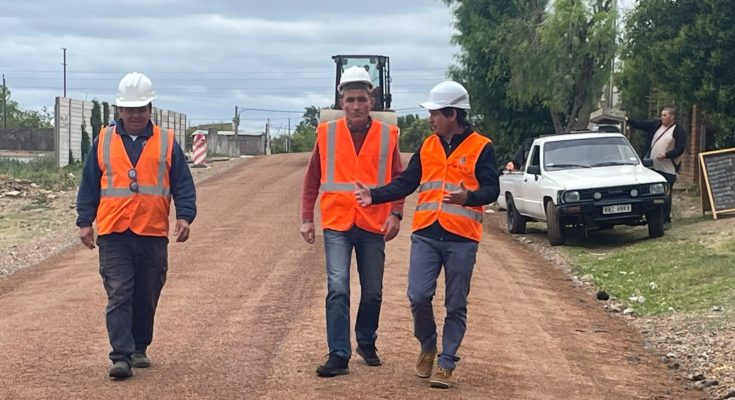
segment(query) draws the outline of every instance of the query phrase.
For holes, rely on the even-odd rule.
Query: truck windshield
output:
[[[639,160],[629,142],[623,137],[602,137],[598,138],[589,138],[547,142],[544,147],[543,160],[545,170],[554,170],[576,168],[605,167],[619,165],[637,165]]]

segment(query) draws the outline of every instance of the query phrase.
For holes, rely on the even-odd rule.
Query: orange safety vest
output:
[[[448,231],[457,235],[479,242],[482,236],[483,206],[477,206],[469,207],[443,203],[442,201],[445,191],[458,191],[462,182],[469,191],[477,190],[479,186],[475,173],[476,163],[483,149],[491,140],[473,131],[447,158],[438,135],[434,134],[425,140],[421,149],[420,156],[422,171],[422,176],[418,190],[419,196],[413,220],[412,231],[417,231],[429,226],[438,220],[441,226]]]
[[[130,230],[138,235],[167,237],[169,228],[170,192],[169,172],[171,168],[174,134],[172,130],[162,130],[154,124],[152,137],[148,138],[137,164],[134,168],[124,147],[122,139],[114,127],[108,127],[100,132],[97,153],[99,167],[102,171],[100,201],[97,212],[97,224],[98,234],[102,235]],[[138,186],[138,192],[131,190],[133,180],[130,176],[132,170],[135,170],[135,180]]]
[[[317,141],[320,157],[321,167],[320,206],[322,228],[340,231],[348,231],[353,225],[370,232],[382,234],[382,228],[391,210],[391,203],[362,207],[357,204],[354,194],[357,180],[369,187],[376,187],[385,185],[391,182],[393,154],[397,146],[398,128],[393,125],[388,125],[374,119],[358,155],[355,151],[355,147],[345,117],[337,120],[319,124],[317,131]]]

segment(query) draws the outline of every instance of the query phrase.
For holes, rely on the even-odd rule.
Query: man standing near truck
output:
[[[669,199],[664,206],[664,229],[669,230],[671,225],[672,191],[675,182],[681,165],[679,158],[685,151],[687,139],[687,132],[683,127],[676,123],[676,110],[672,107],[667,107],[662,110],[660,119],[646,120],[633,120],[626,118],[628,125],[633,128],[646,132],[646,141],[643,150],[643,158],[653,160],[653,169],[665,178],[669,187]]]

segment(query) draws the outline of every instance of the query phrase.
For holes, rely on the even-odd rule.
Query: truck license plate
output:
[[[611,214],[624,213],[631,212],[632,208],[631,204],[621,204],[619,205],[604,206],[603,209],[603,214]]]

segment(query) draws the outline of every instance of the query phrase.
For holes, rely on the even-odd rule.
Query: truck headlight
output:
[[[666,191],[666,184],[662,183],[655,183],[657,184],[652,184],[649,186],[649,190],[651,194],[664,194]]]
[[[578,202],[580,199],[580,195],[578,191],[567,191],[569,192],[564,192],[563,197],[564,202],[567,203],[574,202]]]

